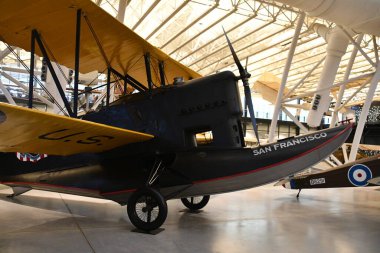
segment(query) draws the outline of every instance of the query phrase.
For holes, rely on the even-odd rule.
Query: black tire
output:
[[[201,209],[206,206],[209,201],[210,197],[210,195],[204,195],[206,196],[193,197],[185,198],[181,198],[182,203],[189,209],[193,211]]]
[[[159,192],[150,188],[145,189],[141,189],[137,191],[132,194],[128,201],[127,208],[128,215],[131,222],[136,228],[146,231],[151,231],[156,229],[160,227],[165,221],[168,213],[167,204],[165,200]]]

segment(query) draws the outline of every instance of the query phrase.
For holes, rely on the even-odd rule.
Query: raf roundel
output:
[[[352,185],[353,184],[355,186],[364,186],[368,185],[368,179],[369,181],[372,177],[372,173],[369,167],[366,166],[362,164],[356,164],[349,169],[348,174],[348,178]]]

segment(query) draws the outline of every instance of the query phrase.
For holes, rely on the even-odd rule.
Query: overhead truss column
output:
[[[335,105],[330,125],[330,127],[334,127],[336,123],[338,116],[338,112],[340,108],[341,102],[344,94],[345,88],[345,84],[340,87],[338,96]],[[358,51],[358,47],[354,47],[353,51],[352,52],[348,63],[346,69],[343,81],[347,81],[349,78]],[[359,46],[364,36],[364,34],[359,34],[356,40],[356,42]]]
[[[6,87],[2,82],[0,78],[0,89],[4,94],[4,95],[9,103],[15,105],[16,105],[16,104],[12,96],[8,90],[7,89]]]
[[[297,43],[305,17],[306,16],[304,12],[301,12],[299,17],[291,44],[288,55],[287,61],[285,65],[283,74],[280,86],[278,92],[275,105],[273,116],[270,127],[269,136],[269,142],[273,142],[274,141],[275,131],[277,124],[279,114],[281,107],[283,94],[287,80],[291,64],[294,54]]]
[[[349,158],[349,162],[355,161],[356,159],[358,149],[361,138],[368,114],[377,86],[377,85],[380,80],[380,64],[378,64],[374,75],[371,80],[371,81],[365,102],[362,108],[362,112],[361,112],[355,133],[353,141]]]
[[[130,0],[126,1],[128,0],[121,0],[119,1],[118,12],[116,18],[122,23],[124,23],[125,14],[126,10],[126,8],[128,5],[130,1]]]

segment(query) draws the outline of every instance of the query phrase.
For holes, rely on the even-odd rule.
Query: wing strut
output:
[[[78,100],[79,80],[79,70],[80,50],[80,44],[81,26],[81,22],[82,10],[78,8],[77,12],[76,21],[76,35],[75,54],[75,63],[74,90],[73,106],[74,112],[74,117],[77,117],[78,113]]]
[[[165,87],[165,65],[163,61],[159,61],[159,66],[160,80],[162,88],[164,85]]]
[[[33,108],[33,91],[34,77],[35,59],[35,34],[32,30],[31,39],[31,43],[30,62],[29,81],[28,103],[28,108]]]
[[[136,80],[129,75],[127,73],[125,77],[119,73],[114,69],[112,67],[103,48],[97,35],[87,15],[84,15],[85,20],[87,25],[89,28],[91,33],[106,64],[108,69],[109,74],[117,75],[118,76],[122,79],[127,81],[129,84],[140,92],[146,90],[146,87]],[[109,94],[107,94],[107,97],[109,97]],[[117,79],[114,76],[115,80]],[[107,86],[110,83],[108,82]]]
[[[38,30],[33,29],[32,32],[32,37],[34,37],[43,55],[43,57],[45,57],[47,65],[54,81],[67,110],[68,114],[69,112],[70,117],[73,117],[74,115],[69,103],[66,98],[63,90],[59,80],[56,74],[52,64],[46,50],[39,34],[37,31]]]
[[[146,70],[147,80],[149,91],[150,92],[152,91],[153,87],[152,77],[151,72],[150,63],[151,65],[151,60],[149,52],[148,52],[144,54],[145,66]]]
[[[41,96],[37,98],[40,100],[45,103],[49,102],[56,105],[60,110],[63,114],[68,115],[66,112],[59,103],[55,101],[54,97],[52,95],[46,88],[42,83],[33,73],[32,77],[34,80],[34,82],[37,82],[50,99],[50,100],[46,99],[46,101],[43,101]],[[29,67],[23,62],[19,56],[8,43],[5,43],[3,38],[1,37],[0,36],[0,40],[2,40],[8,49],[23,66],[30,74],[30,67]],[[20,87],[20,84],[17,80],[3,72],[1,74],[3,75],[12,82],[13,82],[19,85]],[[35,93],[32,88],[33,95]],[[26,91],[26,88],[22,88],[25,89]]]

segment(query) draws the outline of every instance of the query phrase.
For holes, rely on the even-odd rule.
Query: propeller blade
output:
[[[251,95],[251,91],[249,85],[248,79],[251,75],[243,67],[239,60],[233,47],[223,27],[222,28],[232,55],[237,66],[239,71],[241,80],[242,80],[244,89],[245,97],[245,109],[244,107],[245,112],[243,113],[246,113],[246,108],[248,105],[248,110],[250,114],[252,124],[259,146],[260,142],[258,133],[257,124],[254,112]]]
[[[245,98],[244,109],[243,115],[245,119],[246,117],[247,119],[247,113],[248,111],[247,112],[248,103],[247,105],[247,101]],[[247,125],[246,121],[244,121],[243,126],[243,136],[246,137],[246,129]]]
[[[243,84],[246,85],[244,82],[244,79],[246,79],[250,77],[250,74],[247,73],[241,64],[233,47],[223,27],[222,27],[225,36],[230,50],[236,65],[237,65],[240,75],[241,79],[243,80]]]
[[[258,132],[257,124],[254,111],[253,106],[251,95],[250,87],[248,86],[244,86],[244,88],[245,98],[247,102],[248,108],[250,115],[252,124],[255,134],[256,137],[259,145],[260,145],[260,142]]]

